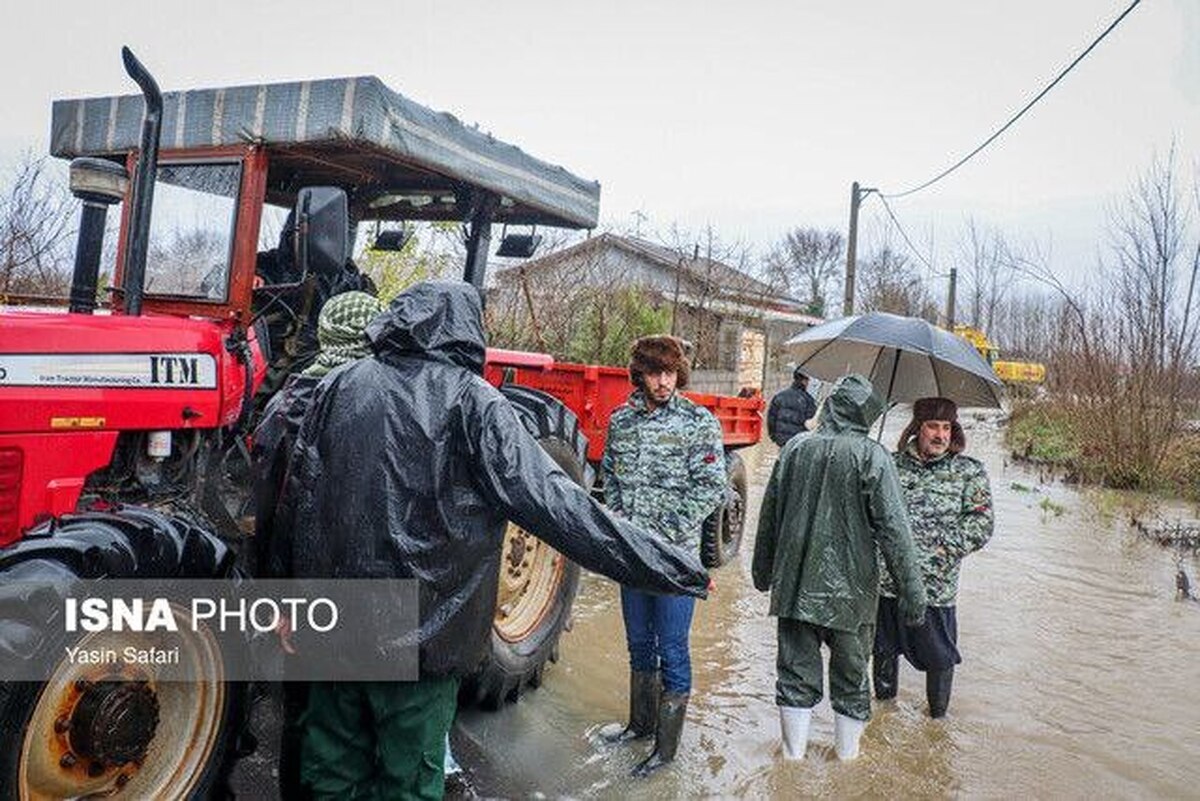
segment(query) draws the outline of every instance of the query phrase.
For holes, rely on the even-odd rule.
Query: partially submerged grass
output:
[[[1058,517],[1066,511],[1066,507],[1050,499],[1049,497],[1043,496],[1038,504],[1044,515]]]
[[[1147,465],[1127,458],[1128,452],[1098,433],[1093,425],[1089,426],[1085,415],[1065,404],[1043,401],[1034,403],[1022,403],[1014,408],[1005,435],[1005,443],[1016,458],[1061,470],[1072,479],[1102,487],[1139,491],[1200,502],[1200,432],[1189,431],[1169,439],[1157,464]]]
[[[1038,403],[1019,406],[1013,410],[1005,436],[1007,446],[1015,455],[1028,460],[1057,467],[1071,468],[1079,457],[1079,443],[1067,414],[1058,413],[1051,404]]]

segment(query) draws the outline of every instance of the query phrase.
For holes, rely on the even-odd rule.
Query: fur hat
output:
[[[643,384],[642,378],[644,373],[667,372],[675,372],[677,376],[676,388],[683,389],[687,387],[690,374],[690,366],[682,341],[676,337],[663,335],[641,337],[632,344],[629,368],[631,381],[637,388],[642,388]]]
[[[932,420],[951,422],[951,439],[948,450],[953,454],[961,453],[966,447],[965,434],[957,418],[957,406],[951,399],[939,397],[928,397],[917,400],[913,405],[913,418],[902,433],[898,443],[898,450],[903,452],[917,435],[923,423]]]

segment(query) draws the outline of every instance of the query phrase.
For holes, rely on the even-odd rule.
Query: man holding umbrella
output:
[[[957,421],[957,406],[999,407],[1002,384],[986,360],[965,340],[917,318],[875,312],[834,320],[804,331],[786,343],[800,367],[820,380],[833,380],[847,372],[862,371],[889,403],[913,402],[914,418],[904,432],[895,459],[931,608],[927,616],[908,623],[896,618],[905,612],[893,598],[883,597],[879,611],[874,673],[877,699],[895,697],[899,652],[926,673],[931,715],[938,717],[946,713],[954,664],[961,660],[956,649],[955,600],[960,560],[984,545],[992,532],[991,498],[986,474],[980,462],[961,455],[966,439]],[[885,575],[881,592],[890,597],[907,587],[895,588]]]
[[[922,624],[909,627],[901,618],[896,589],[889,575],[883,571],[875,640],[873,673],[876,698],[883,700],[897,696],[899,653],[915,667],[926,673],[926,693],[931,718],[943,718],[948,708],[955,665],[962,660],[957,649],[956,596],[961,560],[985,545],[993,533],[993,515],[989,479],[981,462],[964,455],[965,435],[957,419],[957,405],[947,398],[931,397],[915,401],[912,419],[902,434],[894,457],[905,499],[929,606]]]

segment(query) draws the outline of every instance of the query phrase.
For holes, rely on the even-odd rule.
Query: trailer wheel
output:
[[[743,534],[747,492],[747,480],[744,462],[736,452],[726,452],[727,483],[725,504],[706,519],[702,528],[701,556],[704,566],[712,568],[720,567],[733,559],[739,551]]]
[[[120,649],[128,635],[105,632],[89,633],[70,643],[48,635],[42,623],[62,610],[61,596],[50,585],[72,586],[81,580],[111,578],[219,577],[228,575],[233,555],[221,542],[181,517],[169,517],[148,509],[131,507],[118,512],[73,515],[34,531],[23,541],[0,552],[0,659],[17,659],[29,654],[54,668],[45,682],[0,682],[0,731],[6,732],[5,747],[0,748],[0,798],[27,800],[108,796],[148,798],[208,798],[228,795],[225,781],[235,759],[244,706],[245,685],[223,681],[223,658],[215,639],[206,631],[184,635],[180,656],[212,678],[194,682],[158,682],[153,667],[74,664],[63,655],[65,645]],[[29,582],[43,583],[48,589],[29,595]]]
[[[518,699],[524,688],[540,686],[547,661],[556,661],[558,640],[567,623],[579,583],[580,567],[512,522],[504,535],[496,609],[487,657],[479,670],[463,684],[462,700],[493,710]],[[553,397],[519,386],[506,385],[501,387],[530,433],[536,437],[543,449],[571,478],[585,488],[591,483],[586,458],[587,442],[573,413]]]

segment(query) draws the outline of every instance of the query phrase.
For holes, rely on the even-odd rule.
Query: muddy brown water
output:
[[[714,572],[716,591],[697,607],[692,636],[694,692],[677,764],[644,781],[627,777],[647,746],[602,747],[596,735],[600,724],[624,718],[627,701],[627,662],[616,586],[596,576],[586,576],[576,604],[573,628],[562,640],[560,662],[548,670],[544,685],[500,713],[463,712],[455,738],[487,765],[476,778],[476,789],[484,796],[602,798],[746,797],[789,798],[818,794],[842,797],[1200,797],[1200,604],[1175,600],[1175,555],[1136,538],[1119,522],[1099,515],[1096,495],[1040,483],[1035,472],[1005,463],[996,426],[980,420],[968,425],[969,453],[986,462],[992,481],[998,526],[991,544],[965,562],[959,598],[960,647],[965,661],[958,669],[949,718],[934,723],[926,717],[922,675],[904,663],[898,700],[876,706],[857,762],[842,764],[833,755],[832,711],[827,699],[818,704],[806,761],[782,762],[774,697],[774,628],[765,596],[754,590],[748,573],[758,508],[777,450],[767,443],[745,453],[752,480],[746,540],[736,563]],[[1195,580],[1200,561],[1191,557],[1184,563]],[[904,420],[892,420],[887,429],[897,431]]]

